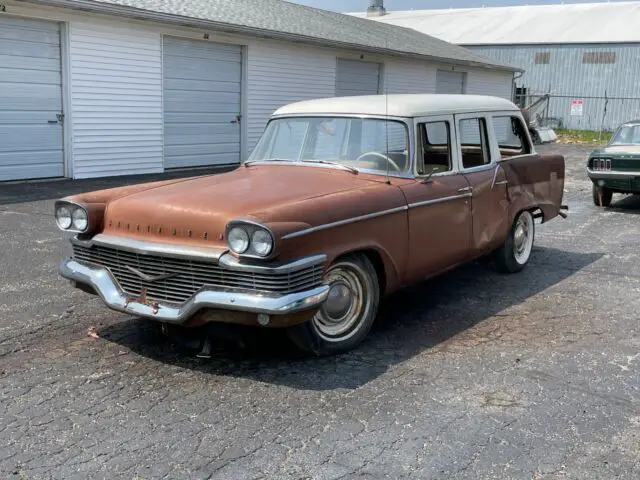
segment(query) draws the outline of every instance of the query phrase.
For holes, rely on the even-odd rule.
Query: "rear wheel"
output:
[[[495,251],[493,255],[494,264],[499,271],[505,273],[517,273],[525,268],[531,257],[535,236],[535,224],[531,212],[527,211],[522,211],[515,220],[507,238],[502,246]]]
[[[602,187],[598,187],[597,185],[593,184],[593,201],[596,206],[603,207],[607,207],[611,204],[613,193],[612,191],[606,188]]]
[[[355,348],[369,332],[377,314],[380,294],[377,274],[374,267],[365,255],[357,254],[338,259],[328,270],[324,281],[330,286],[329,296],[312,320],[293,327],[287,330],[289,336],[297,346],[306,352],[321,356],[342,353]]]

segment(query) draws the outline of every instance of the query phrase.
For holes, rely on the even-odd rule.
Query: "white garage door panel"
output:
[[[22,179],[54,177],[63,175],[63,154],[62,125],[58,123],[56,115],[62,113],[59,24],[11,18],[0,18],[0,181]]]
[[[367,95],[374,95],[379,93],[380,73],[380,64],[376,63],[353,60],[338,59],[336,77],[336,96]]]
[[[242,48],[238,46],[169,38],[165,38],[163,51],[164,127],[164,159],[166,168],[175,168],[239,163],[240,159],[240,123],[232,123],[241,110]]]
[[[436,81],[436,93],[441,94],[464,94],[465,78],[466,74],[464,72],[438,71]]]

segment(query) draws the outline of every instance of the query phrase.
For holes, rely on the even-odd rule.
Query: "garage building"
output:
[[[370,21],[275,0],[212,2],[201,0],[43,0],[23,1],[5,0],[0,6],[0,181],[57,177],[85,178],[132,174],[159,173],[167,169],[237,164],[252,150],[270,114],[283,104],[311,98],[361,94],[445,91],[495,95],[510,98],[514,73],[517,69],[410,29],[382,24],[372,27]]]
[[[406,27],[465,47],[479,54],[489,56],[499,62],[520,67],[525,73],[516,77],[514,97],[524,107],[548,95],[549,101],[540,103],[538,115],[552,126],[585,130],[612,130],[621,123],[640,116],[640,1],[602,3],[399,11],[388,11],[383,15],[370,18],[386,24]],[[365,12],[353,14],[364,18]]]

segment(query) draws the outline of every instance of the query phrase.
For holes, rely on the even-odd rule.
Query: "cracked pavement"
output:
[[[218,339],[211,360],[196,359],[193,352],[161,337],[153,323],[110,311],[96,298],[71,289],[55,272],[66,247],[51,216],[54,199],[69,193],[140,181],[130,178],[0,185],[0,477],[22,479],[301,479],[402,478],[429,479],[496,478],[531,479],[640,478],[640,252],[640,198],[618,196],[611,209],[596,209],[583,167],[588,147],[554,145],[539,148],[567,155],[566,203],[570,206],[569,217],[538,226],[533,260],[522,274],[503,276],[476,262],[402,291],[384,300],[375,329],[357,351],[338,357],[319,359],[300,356],[278,332],[257,329],[242,332],[243,349],[231,337]],[[93,326],[100,338],[86,335]]]

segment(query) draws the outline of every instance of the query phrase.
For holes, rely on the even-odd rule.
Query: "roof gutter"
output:
[[[146,20],[196,28],[211,29],[230,34],[242,34],[258,37],[289,41],[320,46],[329,46],[351,50],[356,49],[370,53],[381,54],[392,54],[410,58],[426,59],[453,65],[461,65],[482,68],[489,68],[512,72],[521,70],[506,65],[460,60],[454,60],[447,58],[401,51],[317,38],[308,36],[252,27],[236,25],[210,20],[206,20],[118,5],[102,3],[89,0],[22,0],[22,2],[109,15],[131,19]]]

